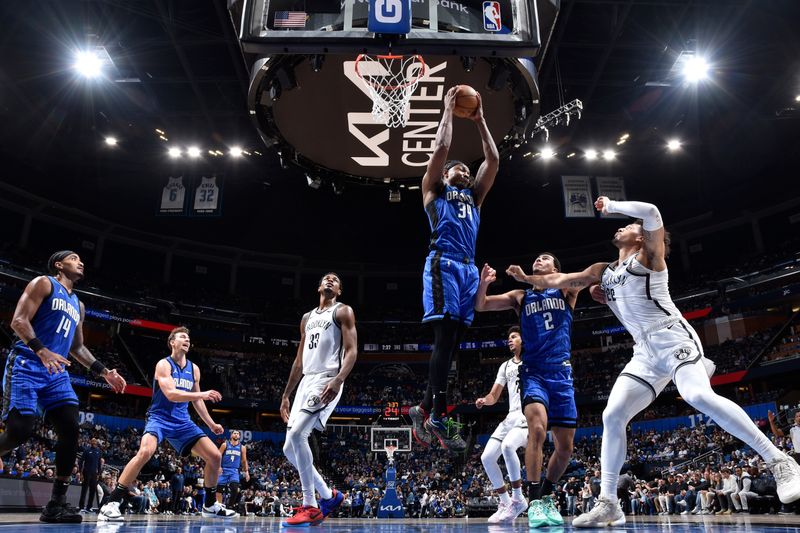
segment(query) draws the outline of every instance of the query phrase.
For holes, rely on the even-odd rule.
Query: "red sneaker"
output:
[[[287,519],[284,523],[285,526],[305,526],[312,525],[312,526],[320,524],[325,518],[319,508],[310,506],[303,506],[291,517]]]

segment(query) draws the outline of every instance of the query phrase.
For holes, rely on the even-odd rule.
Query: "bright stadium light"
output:
[[[585,158],[588,160],[596,160],[598,156],[598,154],[597,150],[593,149],[587,149],[585,153]]]
[[[168,155],[172,158],[179,158],[181,155],[181,149],[176,147],[170,147],[168,150]]]
[[[101,59],[93,52],[83,51],[77,53],[76,56],[75,62],[73,66],[81,75],[87,78],[95,78],[101,74],[102,66]]]
[[[680,140],[678,139],[672,139],[667,142],[667,146],[668,150],[673,152],[676,151],[681,148],[682,144]]]
[[[192,158],[196,158],[201,156],[201,150],[196,146],[190,146],[187,150],[187,155]]]
[[[241,147],[235,146],[230,148],[229,153],[230,156],[236,158],[240,157],[243,155],[243,151]]]
[[[542,149],[541,154],[542,159],[547,160],[551,159],[555,157],[556,153],[553,149],[549,147],[546,147]]]
[[[610,149],[607,149],[603,151],[602,156],[604,160],[609,161],[613,160],[616,156],[616,152],[615,151]]]
[[[703,57],[696,56],[687,60],[684,66],[683,73],[686,80],[692,83],[696,83],[708,78],[709,65]]]
[[[797,102],[800,102],[800,94],[798,94],[795,98],[796,103]]]
[[[107,146],[116,146],[118,142],[116,138],[112,136],[107,136],[104,141]]]

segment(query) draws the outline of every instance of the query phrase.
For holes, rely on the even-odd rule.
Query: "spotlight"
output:
[[[105,144],[108,146],[116,146],[117,144],[117,140],[114,136],[109,136],[105,138]]]
[[[604,160],[609,161],[613,160],[616,156],[616,152],[615,151],[610,149],[607,149],[603,151],[602,156]]]
[[[796,96],[795,99],[796,102],[800,102],[800,94]]]
[[[237,158],[242,156],[243,152],[242,148],[237,146],[233,146],[229,151],[229,155],[232,157]]]
[[[73,67],[83,76],[87,78],[95,78],[101,74],[102,66],[100,58],[93,52],[84,51],[76,53],[76,58]]]
[[[597,150],[593,149],[589,149],[585,151],[585,158],[588,160],[596,160],[598,156],[598,154]]]
[[[395,183],[390,183],[389,190],[389,203],[397,203],[401,202],[401,193],[400,188],[398,183],[394,182]]]
[[[572,152],[567,155],[567,158],[571,158],[575,156],[576,154],[576,152]]]
[[[676,139],[672,139],[667,142],[667,147],[669,151],[676,151],[681,148],[682,144],[680,140]]]
[[[187,150],[187,155],[192,158],[196,158],[201,156],[201,150],[196,146],[190,146]]]
[[[692,83],[696,83],[703,80],[707,79],[708,75],[709,66],[705,59],[699,56],[695,56],[687,60],[684,66],[683,73],[686,80]]]
[[[324,64],[325,56],[321,54],[315,54],[311,55],[309,61],[313,72],[320,72]]]
[[[542,149],[541,154],[542,159],[547,160],[552,159],[556,154],[556,153],[553,149],[549,147],[546,147]]]
[[[182,154],[181,149],[176,147],[172,147],[168,149],[168,155],[172,158],[179,158]]]
[[[476,57],[472,56],[462,56],[461,58],[462,66],[465,72],[472,72],[474,68],[476,61]]]
[[[309,174],[305,174],[307,181],[308,186],[312,188],[313,189],[319,189],[322,183],[322,180],[318,177],[316,177],[312,178]]]

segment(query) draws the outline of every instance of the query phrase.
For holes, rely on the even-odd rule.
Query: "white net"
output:
[[[419,81],[424,75],[427,68],[421,55],[400,56],[396,55],[385,55],[371,56],[362,54],[357,57],[355,66],[356,72],[360,78],[364,81],[373,102],[372,114],[375,121],[393,128],[405,126],[409,115],[409,105],[410,99],[417,87]]]

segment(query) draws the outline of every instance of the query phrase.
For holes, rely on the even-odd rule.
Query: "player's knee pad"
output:
[[[32,415],[23,415],[14,407],[10,412],[5,422],[6,430],[3,434],[0,434],[0,456],[16,448],[33,436],[36,422],[36,417]]]

